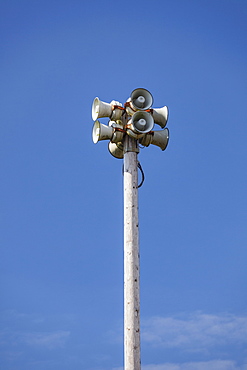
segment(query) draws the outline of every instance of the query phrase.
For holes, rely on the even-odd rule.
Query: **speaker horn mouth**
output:
[[[96,121],[94,124],[92,134],[92,138],[94,143],[97,143],[99,141],[100,131],[100,125],[99,121]]]
[[[93,141],[95,144],[99,141],[104,140],[111,140],[114,134],[114,128],[100,123],[98,120],[96,120],[93,127],[92,136]]]
[[[139,111],[141,112],[135,112],[130,121],[130,129],[134,131],[133,132],[137,133],[144,134],[152,130],[152,129],[154,125],[154,121],[152,116],[150,113],[143,111],[145,112]]]
[[[153,102],[153,98],[151,93],[147,90],[142,88],[138,88],[138,89],[133,90],[131,94],[131,102],[134,108],[138,110],[145,110],[150,108]]]
[[[92,109],[92,117],[94,121],[98,118],[99,110],[100,101],[98,97],[96,97],[93,102]]]

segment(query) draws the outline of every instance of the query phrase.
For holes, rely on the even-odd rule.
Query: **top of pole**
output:
[[[97,143],[98,141],[109,140],[108,148],[110,153],[116,158],[123,159],[125,150],[139,152],[139,144],[147,148],[150,144],[157,146],[163,151],[166,149],[169,139],[169,129],[165,128],[168,118],[168,110],[167,106],[160,108],[152,108],[153,100],[153,96],[147,89],[141,88],[137,88],[132,91],[129,97],[124,104],[114,100],[109,103],[103,102],[97,97],[94,99],[92,107],[92,117],[95,122],[93,128],[93,142]],[[124,149],[124,141],[127,135],[135,140],[135,144],[129,145],[127,149]],[[97,120],[106,117],[109,119],[108,124],[104,125]],[[159,130],[153,130],[155,125],[161,126]]]

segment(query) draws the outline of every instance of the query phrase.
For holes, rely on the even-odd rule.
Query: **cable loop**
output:
[[[139,161],[137,165],[140,170],[142,175],[142,179],[141,183],[136,187],[139,188],[143,185],[145,179],[144,172],[140,163]],[[124,165],[123,163],[122,170],[122,175],[124,175]]]
[[[138,168],[140,169],[142,176],[142,180],[140,184],[139,183],[138,188],[140,188],[142,186],[145,179],[144,172],[140,163],[139,161],[138,163]]]

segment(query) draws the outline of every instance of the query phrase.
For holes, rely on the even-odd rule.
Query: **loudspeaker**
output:
[[[113,101],[109,104],[109,103],[102,102],[98,97],[96,97],[93,102],[92,109],[92,118],[95,122],[98,118],[106,117],[110,117],[114,120],[116,120],[120,119],[123,111],[123,109],[118,109],[113,107],[121,106],[119,102]]]
[[[111,142],[116,143],[118,143],[122,141],[125,131],[121,121],[119,120],[116,121],[118,122],[113,121],[109,121],[109,123],[108,123],[110,127],[113,127],[114,131],[113,135],[111,139]]]
[[[169,138],[169,131],[166,127],[164,130],[157,131],[153,131],[150,133],[145,134],[139,141],[141,145],[145,146],[149,146],[151,144],[155,145],[161,148],[161,149],[163,152],[166,148],[168,144]]]
[[[133,137],[136,138],[142,137],[145,133],[147,133],[152,130],[152,129],[154,125],[154,120],[151,114],[147,112],[143,111],[139,111],[135,113],[134,113],[127,125],[128,128],[127,131],[128,134]],[[133,132],[136,135],[132,135]]]
[[[130,97],[130,103],[134,110],[146,110],[150,108],[153,102],[153,98],[151,93],[147,90],[142,88],[138,88],[138,89],[133,90]]]
[[[114,132],[114,128],[106,125],[102,124],[97,120],[97,122],[96,120],[93,127],[92,136],[93,142],[96,143],[99,141],[104,140],[111,140],[113,136]]]
[[[115,158],[122,159],[124,156],[123,148],[123,144],[121,142],[115,143],[110,142],[108,145],[108,149],[111,155],[113,155]]]
[[[105,140],[110,140],[115,143],[122,141],[124,133],[123,126],[118,124],[117,125],[115,121],[109,121],[109,126],[102,124],[97,120],[94,124],[92,134],[92,138],[94,143],[97,143],[98,141]]]
[[[159,125],[160,125],[161,128],[164,128],[166,125],[168,118],[168,114],[169,114],[167,105],[161,108],[157,108],[151,109],[152,116],[153,114],[154,122]]]

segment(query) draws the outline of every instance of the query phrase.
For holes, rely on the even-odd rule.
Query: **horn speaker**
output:
[[[111,137],[111,142],[116,143],[118,143],[122,141],[124,134],[124,128],[121,122],[121,121],[118,120],[117,122],[113,121],[109,121],[109,126],[113,127],[114,128],[114,132],[112,138]]]
[[[105,140],[110,140],[115,143],[122,141],[124,133],[124,132],[121,125],[116,124],[114,120],[109,122],[109,126],[102,124],[97,120],[94,124],[92,134],[92,138],[94,143],[97,143],[98,141]]]
[[[112,155],[116,158],[121,159],[124,157],[123,148],[123,144],[121,142],[117,143],[113,143],[111,141],[108,145],[108,149],[111,155]]]
[[[138,88],[138,89],[133,90],[131,94],[131,101],[130,99],[131,104],[135,111],[136,110],[146,110],[150,108],[153,102],[153,98],[151,93],[147,90],[142,88]]]
[[[154,121],[152,116],[150,113],[143,111],[139,111],[135,113],[134,114],[128,123],[128,128],[127,133],[135,138],[138,138],[151,131],[154,125]],[[134,135],[131,134],[134,133]]]
[[[150,133],[148,133],[139,140],[140,144],[144,146],[148,146],[151,144],[155,145],[161,148],[161,149],[163,152],[166,148],[168,144],[169,138],[169,131],[166,127],[164,130],[156,131],[154,131]]]
[[[154,121],[156,124],[160,125],[161,128],[164,128],[166,125],[168,118],[168,114],[169,114],[167,105],[161,108],[156,108],[152,109],[152,113]]]
[[[115,101],[112,101],[109,105],[109,103],[102,102],[98,97],[96,97],[93,102],[92,107],[92,118],[94,121],[98,119],[99,118],[106,117],[110,117],[114,120],[116,120],[120,119],[122,114],[122,110],[117,108],[113,109],[115,104]]]
[[[96,120],[93,127],[92,136],[93,142],[96,143],[99,141],[104,140],[111,140],[113,136],[114,132],[114,128],[106,125],[102,124],[97,120],[97,122]]]

